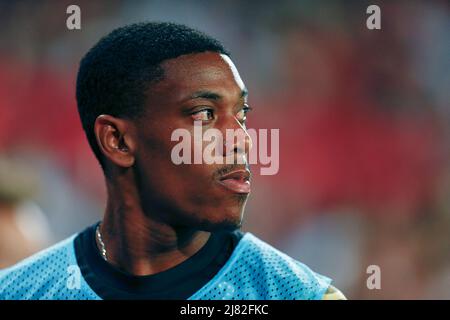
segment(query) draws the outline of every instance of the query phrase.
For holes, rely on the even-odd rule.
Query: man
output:
[[[343,296],[330,285],[331,280],[318,274],[250,234],[239,231],[250,187],[250,173],[245,161],[250,145],[249,137],[231,142],[225,141],[221,158],[234,161],[230,164],[173,164],[171,151],[176,143],[170,138],[173,130],[183,128],[193,133],[195,122],[200,122],[204,129],[214,128],[224,133],[226,129],[244,130],[248,109],[246,88],[228,53],[217,40],[185,26],[168,23],[140,23],[119,28],[100,40],[81,61],[77,82],[77,100],[80,117],[89,142],[104,171],[108,194],[104,218],[101,222],[70,238],[0,273],[0,297],[4,299],[318,299]]]

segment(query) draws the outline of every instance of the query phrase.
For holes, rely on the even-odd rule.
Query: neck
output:
[[[108,188],[108,200],[104,218],[101,224],[100,231],[105,247],[108,262],[122,270],[134,275],[149,275],[161,272],[171,268],[181,263],[199,251],[209,239],[211,233],[188,228],[176,228],[158,220],[149,217],[156,216],[149,212],[144,212],[137,198],[133,194],[121,191],[117,192],[112,188]]]

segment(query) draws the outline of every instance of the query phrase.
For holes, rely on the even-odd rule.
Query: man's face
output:
[[[145,212],[149,212],[156,219],[174,226],[185,227],[193,227],[209,231],[217,229],[240,227],[244,209],[249,193],[249,175],[246,157],[250,147],[249,137],[234,143],[233,148],[219,148],[223,164],[196,164],[174,164],[171,158],[172,148],[180,142],[171,140],[172,132],[177,129],[186,129],[194,137],[194,121],[201,121],[202,131],[213,128],[219,130],[226,139],[226,129],[240,130],[245,129],[245,114],[248,109],[246,89],[234,65],[228,57],[217,53],[207,52],[185,55],[163,62],[164,76],[160,82],[151,85],[147,93],[147,102],[145,115],[137,121],[138,145],[136,155],[136,177],[141,194],[141,199]],[[193,161],[195,148],[203,148],[212,142],[193,143],[199,138],[192,138],[190,153]],[[234,159],[234,164],[227,164],[230,157]],[[244,160],[243,164],[236,164],[238,159]]]

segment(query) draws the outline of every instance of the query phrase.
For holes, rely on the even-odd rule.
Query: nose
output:
[[[247,155],[252,147],[252,141],[251,137],[248,133],[245,125],[240,122],[235,116],[229,116],[224,126],[225,127],[221,130],[224,138],[223,153],[223,157],[239,157],[246,158]]]

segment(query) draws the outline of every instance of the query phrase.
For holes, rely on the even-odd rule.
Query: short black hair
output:
[[[164,60],[172,59],[185,54],[198,53],[209,51],[229,55],[229,53],[219,41],[195,29],[179,24],[164,22],[144,22],[129,25],[116,29],[101,39],[95,46],[91,48],[81,60],[78,73],[76,87],[76,94],[78,109],[84,131],[91,147],[100,164],[104,168],[103,156],[97,144],[94,132],[94,124],[97,117],[102,114],[108,114],[113,116],[134,119],[142,115],[146,98],[145,92],[151,84],[163,79],[164,74],[160,65]]]

